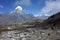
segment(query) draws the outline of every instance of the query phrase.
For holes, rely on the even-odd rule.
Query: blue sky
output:
[[[44,16],[49,16],[57,12],[60,12],[60,0],[0,0],[0,13],[5,12],[10,12],[14,10],[17,6],[21,6],[23,8],[23,12],[26,13],[34,14],[36,17],[37,15],[41,16],[46,15]]]

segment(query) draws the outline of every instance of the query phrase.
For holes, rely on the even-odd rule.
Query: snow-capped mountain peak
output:
[[[21,14],[22,12],[22,7],[21,6],[17,6],[13,11],[10,12],[12,13],[16,13],[17,15],[17,13]]]

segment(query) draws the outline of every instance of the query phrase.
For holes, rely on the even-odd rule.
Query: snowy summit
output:
[[[15,9],[15,10],[19,10],[22,11],[22,7],[21,6],[17,6]]]

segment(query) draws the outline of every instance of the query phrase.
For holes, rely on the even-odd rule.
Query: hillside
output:
[[[57,13],[51,16],[46,20],[43,22],[41,26],[43,26],[45,28],[51,28],[49,27],[54,28],[60,28],[60,12]]]

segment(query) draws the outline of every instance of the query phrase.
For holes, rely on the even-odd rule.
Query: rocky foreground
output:
[[[0,33],[0,40],[60,40],[60,30],[53,30],[49,29],[45,30],[34,28],[28,28],[25,30],[26,29],[22,30],[17,31],[19,30],[9,31],[4,31]]]

